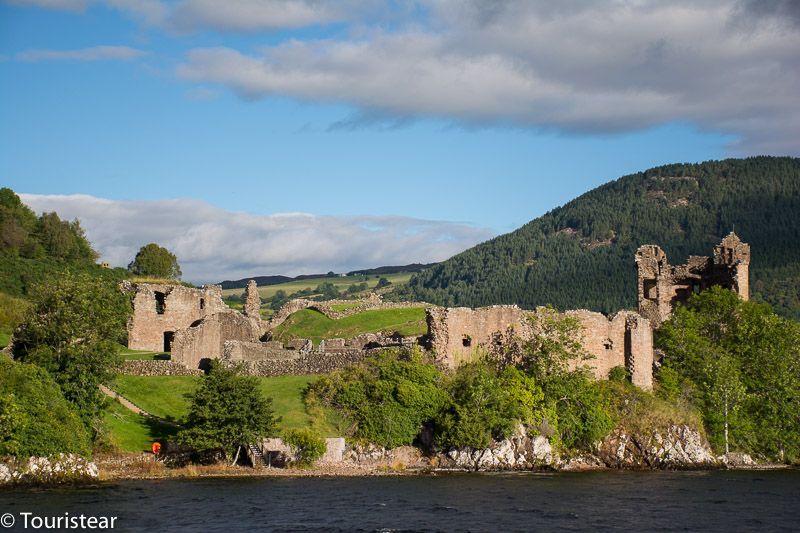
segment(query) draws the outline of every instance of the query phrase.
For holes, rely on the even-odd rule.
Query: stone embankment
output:
[[[379,295],[373,294],[366,298],[359,300],[345,300],[315,301],[302,298],[291,300],[279,309],[268,323],[267,329],[271,330],[281,324],[291,315],[303,309],[313,309],[334,320],[340,319],[370,310],[395,309],[414,307],[428,307],[432,305],[424,302],[384,302]],[[340,310],[334,309],[336,306],[349,306]]]
[[[27,484],[52,484],[94,480],[98,478],[98,468],[96,464],[82,457],[72,454],[61,454],[45,457],[31,457],[26,460],[21,460],[14,458],[7,458],[0,461],[0,485]]]
[[[267,359],[251,361],[232,361],[220,360],[221,364],[225,366],[239,366],[242,373],[249,375],[270,377],[274,376],[328,373],[364,359],[375,354],[376,350],[355,350],[339,352],[312,352],[301,354],[297,358],[287,359]]]
[[[178,362],[169,360],[125,360],[119,369],[119,373],[127,375],[144,376],[161,376],[170,375],[174,376],[193,375],[204,375],[203,371],[196,368],[188,368],[184,365]]]

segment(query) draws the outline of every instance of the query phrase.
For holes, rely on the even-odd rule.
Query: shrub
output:
[[[283,440],[286,444],[290,446],[295,454],[295,462],[298,466],[306,468],[311,466],[325,454],[327,447],[324,439],[309,429],[301,429],[299,430],[290,430],[284,435]]]

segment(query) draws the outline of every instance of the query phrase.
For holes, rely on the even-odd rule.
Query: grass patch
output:
[[[336,286],[342,292],[346,291],[349,286],[366,282],[370,289],[374,289],[378,282],[380,277],[385,277],[394,287],[408,283],[413,273],[394,273],[380,276],[348,276],[342,277],[336,276],[294,281],[273,285],[258,287],[259,293],[263,299],[268,299],[275,295],[278,290],[282,290],[289,294],[306,289],[315,289],[318,285],[329,282]],[[223,290],[223,297],[231,295],[241,295],[244,291],[243,287],[235,289],[227,289]]]
[[[630,432],[649,433],[655,430],[665,431],[672,425],[687,425],[696,429],[703,433],[704,431],[700,414],[690,406],[682,403],[671,403],[650,392],[645,391],[631,384],[611,381],[601,381],[600,385],[606,398],[610,413],[616,424],[625,428]]]
[[[110,400],[107,408],[104,413],[104,419],[105,425],[109,432],[110,443],[116,448],[128,452],[135,452],[150,451],[151,444],[156,440],[170,438],[177,432],[176,428],[163,424],[159,422],[131,412],[116,401]]]
[[[370,310],[337,320],[331,319],[319,312],[311,309],[302,310],[293,314],[282,324],[272,331],[274,338],[285,342],[293,338],[306,338],[318,343],[323,339],[330,338],[351,338],[364,333],[373,333],[381,331],[396,331],[405,336],[414,336],[424,334],[426,330],[425,311],[423,307],[399,308]]]
[[[113,388],[122,395],[144,410],[157,416],[180,423],[187,416],[190,405],[187,395],[194,391],[199,378],[194,376],[135,376],[119,375]],[[341,422],[337,414],[331,410],[323,409],[315,409],[312,416],[306,409],[303,399],[303,392],[307,385],[317,377],[312,375],[293,376],[259,377],[260,387],[267,397],[271,397],[276,415],[282,418],[279,428],[279,433],[291,429],[311,428],[325,436],[336,436],[341,434]],[[152,442],[152,435],[143,433],[145,430],[150,431],[147,420],[126,410],[131,416],[125,419],[117,418],[116,425],[109,424],[113,439],[120,441],[127,439],[136,442]],[[137,424],[133,424],[137,419],[143,419]]]
[[[199,378],[195,376],[141,376],[119,375],[113,388],[119,393],[147,412],[160,417],[178,422],[185,417],[189,409],[189,402],[186,395],[194,391],[197,382]]]
[[[4,327],[0,327],[0,348],[5,348],[11,342],[12,332],[11,328]]]
[[[169,359],[169,354],[165,352],[157,352],[134,350],[129,349],[126,347],[122,347],[120,352],[124,360],[150,360]]]

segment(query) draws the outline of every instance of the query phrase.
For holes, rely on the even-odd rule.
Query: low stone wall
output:
[[[294,350],[284,349],[281,343],[277,342],[251,342],[235,340],[225,341],[222,357],[222,360],[239,362],[243,361],[280,360],[297,359],[301,357],[301,352]]]
[[[199,369],[190,369],[179,363],[169,360],[126,360],[119,369],[119,373],[127,375],[146,376],[177,375],[201,375],[205,372]]]
[[[354,363],[361,361],[367,357],[376,354],[377,350],[355,350],[351,351],[333,353],[313,352],[306,354],[301,354],[299,358],[291,359],[261,360],[255,361],[220,361],[224,365],[231,366],[240,365],[241,371],[247,375],[264,376],[298,375],[307,374],[320,374],[327,373]]]

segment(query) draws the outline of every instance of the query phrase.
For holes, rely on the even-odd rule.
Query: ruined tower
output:
[[[257,283],[253,280],[249,280],[244,293],[244,302],[243,311],[245,315],[249,317],[260,318],[261,299],[258,290]]]
[[[749,276],[750,246],[742,242],[736,234],[732,232],[714,248],[713,257],[701,256],[690,256],[686,264],[676,266],[670,265],[663,250],[655,245],[643,245],[636,252],[636,262],[638,270],[638,301],[639,313],[650,320],[656,329],[669,317],[678,303],[685,302],[691,295],[712,286],[720,286],[734,291],[744,300],[749,300]]]

